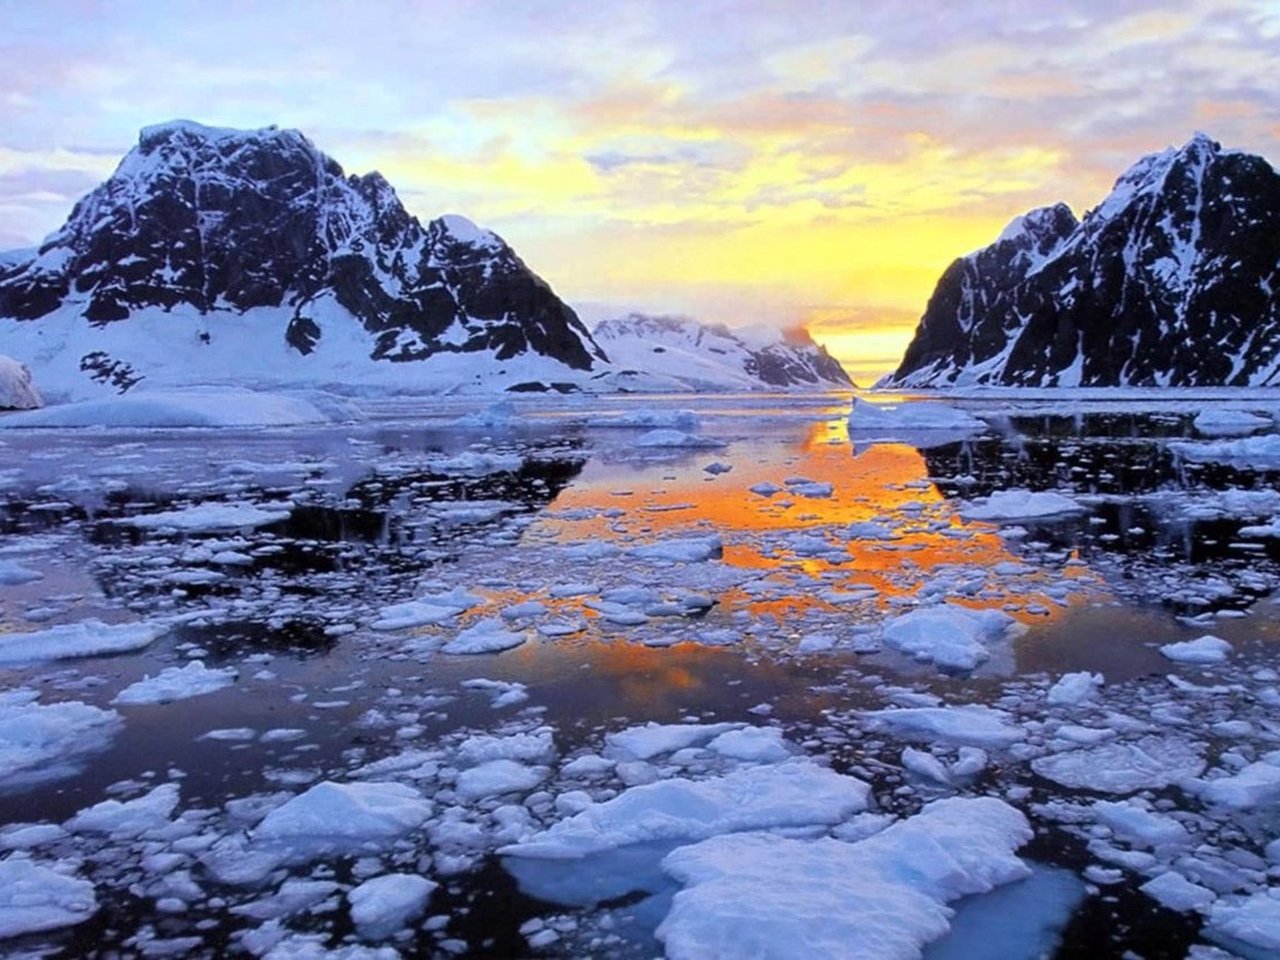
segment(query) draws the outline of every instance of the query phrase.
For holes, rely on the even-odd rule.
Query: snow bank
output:
[[[663,861],[663,868],[686,888],[675,897],[670,912],[657,931],[671,960],[707,960],[714,957],[749,957],[764,960],[804,957],[808,960],[915,960],[924,945],[948,932],[952,912],[945,904],[1028,876],[1030,871],[1014,852],[1033,835],[1024,815],[998,799],[982,798],[938,800],[916,815],[853,845],[830,839],[808,841],[763,835],[722,836],[672,851]]]
[[[97,426],[131,428],[285,426],[355,419],[360,415],[354,406],[337,398],[321,394],[295,395],[268,393],[233,387],[193,387],[185,389],[135,390],[123,395],[58,405],[0,418],[0,427],[92,427]]]
[[[976,610],[950,605],[919,609],[885,622],[882,633],[885,644],[920,661],[935,663],[939,668],[955,670],[972,670],[990,657],[987,642],[998,641],[1015,621],[1005,613],[995,610]]]
[[[717,778],[700,781],[678,778],[632,787],[612,799],[592,805],[526,841],[499,849],[499,853],[510,856],[557,859],[570,859],[632,844],[660,841],[693,841],[732,832],[835,824],[866,808],[870,786],[852,777],[841,775],[806,760],[798,759],[772,766],[748,767]]]
[[[75,925],[91,917],[98,910],[93,883],[69,875],[65,871],[28,860],[11,857],[0,863],[0,939]]]
[[[1085,508],[1069,497],[1049,491],[1035,492],[1017,489],[995,491],[982,502],[966,504],[961,509],[962,516],[967,520],[994,521],[1030,519],[1081,513]]]
[[[95,619],[77,623],[60,625],[36,632],[0,634],[0,664],[59,659],[135,651],[148,646],[164,632],[164,628],[153,624],[141,623],[107,625]]]
[[[233,684],[239,674],[234,667],[219,669],[206,668],[201,660],[193,660],[181,668],[175,667],[166,668],[157,677],[147,677],[124,688],[111,702],[117,705],[132,705],[155,704],[187,699],[221,690]]]
[[[42,407],[45,403],[33,384],[30,372],[26,366],[7,356],[0,355],[0,410],[30,410]]]

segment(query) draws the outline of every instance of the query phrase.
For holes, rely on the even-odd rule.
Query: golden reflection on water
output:
[[[770,438],[743,438],[724,450],[700,451],[678,462],[591,464],[557,498],[543,523],[560,542],[603,540],[626,544],[715,531],[725,540],[724,564],[810,580],[816,586],[779,597],[755,598],[738,588],[719,596],[723,610],[745,609],[754,616],[771,615],[781,620],[812,610],[836,611],[846,604],[822,598],[821,593],[857,591],[883,613],[917,591],[923,582],[1020,561],[990,524],[966,523],[929,478],[927,462],[917,448],[903,444],[878,444],[860,449],[850,447],[845,417],[814,423],[799,439],[785,444]],[[1034,570],[974,597],[950,597],[955,602],[976,607],[1004,606],[1025,622],[1042,622],[1063,612],[1064,604],[1040,592],[1046,579],[1074,581],[1082,590],[1096,579],[1085,567],[1074,565],[1048,575]],[[826,538],[829,548],[817,556],[797,555],[784,534]],[[787,485],[787,479],[831,485],[831,496],[804,496],[798,484]],[[895,539],[865,539],[847,528],[854,524],[871,524],[871,532]],[[701,468],[714,460],[730,464],[733,470],[712,476]],[[782,489],[768,497],[750,489],[766,483]]]

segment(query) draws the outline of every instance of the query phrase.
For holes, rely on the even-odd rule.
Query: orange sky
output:
[[[36,243],[63,221],[75,200],[107,176],[144,126],[180,116],[220,126],[296,126],[352,173],[380,169],[419,218],[458,212],[501,234],[589,322],[626,312],[677,313],[726,324],[808,324],[863,384],[895,366],[939,274],[953,258],[990,242],[1015,214],[1063,199],[1083,214],[1134,159],[1204,131],[1229,146],[1280,157],[1280,12],[1273,0],[1189,0],[1173,9],[1152,0],[1067,0],[1049,6],[1032,0],[860,0],[735,0],[476,0],[446,5],[423,0],[303,0],[102,4],[83,0],[6,7],[0,54],[0,249]]]

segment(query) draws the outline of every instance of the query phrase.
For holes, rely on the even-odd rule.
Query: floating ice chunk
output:
[[[527,701],[529,697],[527,685],[517,682],[499,681],[479,678],[464,681],[462,685],[465,688],[483,691],[491,695],[491,706],[496,709],[514,705]]]
[[[36,409],[44,406],[44,401],[39,392],[33,384],[29,367],[7,356],[0,355],[0,410],[21,410]]]
[[[263,921],[285,919],[303,912],[325,900],[341,888],[334,881],[298,879],[285,880],[274,894],[232,907],[229,911],[238,916],[244,916]]]
[[[60,625],[36,632],[0,634],[0,663],[16,663],[29,661],[50,660],[135,651],[146,647],[166,631],[164,627],[149,623],[105,624],[95,619],[77,623]]]
[[[504,759],[528,763],[545,764],[550,762],[557,756],[552,731],[545,729],[535,732],[514,734],[508,736],[478,735],[470,737],[460,744],[455,756],[456,763],[462,767],[470,767],[498,759]]]
[[[458,615],[461,611],[458,607],[442,605],[428,601],[410,601],[387,606],[380,611],[379,618],[370,624],[371,629],[379,631],[406,629],[431,624],[438,624]]]
[[[629,553],[639,559],[688,563],[701,562],[721,557],[723,550],[723,543],[718,533],[703,537],[676,538],[632,548]]]
[[[1104,685],[1103,675],[1081,671],[1063,675],[1046,693],[1046,702],[1052,706],[1077,705],[1091,699],[1099,687]]]
[[[432,472],[458,476],[479,477],[520,470],[524,463],[524,458],[517,454],[488,453],[469,451],[454,456],[431,461]]]
[[[1093,804],[1092,811],[1099,821],[1112,829],[1116,836],[1130,843],[1150,847],[1166,846],[1172,844],[1185,844],[1191,841],[1191,836],[1182,824],[1167,815],[1152,812],[1141,802],[1134,800],[1124,801],[1098,801]]]
[[[0,938],[8,938],[75,925],[90,918],[98,910],[93,883],[68,875],[68,871],[51,867],[29,860],[11,856],[0,863]]]
[[[531,766],[508,759],[494,759],[462,771],[457,778],[456,791],[459,797],[470,801],[513,793],[528,793],[549,776],[548,767]]]
[[[855,398],[848,420],[849,438],[856,444],[902,443],[911,445],[923,450],[967,439],[985,432],[988,427],[983,421],[944,403],[928,401],[909,401],[890,408]]]
[[[25,783],[57,778],[74,773],[77,762],[85,756],[106,749],[123,724],[121,716],[115,711],[100,709],[78,701],[69,701],[45,705],[34,702],[37,695],[30,691],[18,690],[0,694],[0,781]]]
[[[979,798],[938,800],[916,815],[855,844],[829,839],[808,841],[763,835],[721,836],[671,852],[662,867],[684,886],[657,932],[671,960],[702,960],[713,957],[752,957],[758,960],[782,960],[802,956],[810,960],[915,960],[925,944],[947,933],[952,912],[945,904],[1028,876],[1030,871],[1013,852],[1033,835],[1024,816],[998,799]]]
[[[874,724],[888,726],[899,734],[915,739],[933,740],[982,747],[1002,747],[1024,739],[1023,731],[1009,723],[1009,715],[1001,710],[977,704],[967,704],[953,707],[928,707],[892,709],[864,712],[863,716]]]
[[[792,751],[787,746],[780,729],[769,727],[745,727],[723,733],[707,743],[707,749],[722,756],[753,763],[779,763],[792,756]]]
[[[597,417],[587,420],[592,427],[644,428],[668,428],[688,431],[699,427],[700,419],[695,412],[686,410],[637,409],[627,411],[619,416]]]
[[[770,766],[749,766],[722,777],[699,781],[674,778],[632,787],[610,800],[595,804],[524,842],[501,848],[498,852],[510,856],[568,859],[631,844],[660,841],[693,841],[728,832],[777,829],[834,824],[866,809],[869,786],[853,777],[842,775],[801,758]]]
[[[1050,491],[1035,492],[1021,489],[997,490],[980,503],[965,504],[960,511],[966,520],[991,521],[1018,520],[1083,513],[1085,509],[1070,497]]]
[[[706,449],[724,447],[724,443],[714,439],[700,436],[676,429],[659,428],[648,431],[634,440],[634,445],[641,448],[656,448],[660,449],[677,448]]]
[[[902,752],[901,759],[904,768],[929,780],[944,784],[950,783],[950,776],[945,766],[935,757],[930,753],[907,746]]]
[[[1210,781],[1204,784],[1200,791],[1202,798],[1209,803],[1237,810],[1250,809],[1269,804],[1280,798],[1280,755],[1274,753],[1268,755],[1261,761],[1249,764],[1233,775]]]
[[[606,741],[611,751],[635,759],[643,760],[695,746],[703,746],[719,736],[741,728],[741,724],[731,723],[703,724],[660,724],[650,722],[642,726],[636,726],[607,735]]]
[[[394,782],[344,783],[323,781],[268,814],[250,834],[255,842],[277,842],[289,844],[324,843],[336,841],[360,842],[395,838],[421,825],[431,813],[431,804],[415,788]]]
[[[1159,649],[1162,655],[1175,662],[1195,664],[1213,664],[1223,662],[1231,653],[1232,647],[1229,642],[1211,635],[1206,635],[1194,640],[1162,645]]]
[[[273,508],[244,503],[203,503],[186,508],[124,518],[115,522],[138,529],[149,530],[168,528],[190,532],[207,532],[261,527],[287,519],[291,513],[288,508]]]
[[[765,498],[769,498],[782,491],[783,488],[766,481],[762,481],[749,487],[749,491]]]
[[[718,461],[713,461],[703,466],[703,471],[712,475],[719,475],[730,472],[733,465]]]
[[[514,648],[526,642],[527,638],[526,634],[507,631],[501,618],[488,618],[477,622],[459,633],[441,648],[445,653],[466,655],[492,653]]]
[[[1149,736],[1134,742],[1109,743],[1082,749],[1076,749],[1032,760],[1032,768],[1039,775],[1071,789],[1087,789],[1105,793],[1128,794],[1143,789],[1159,789],[1197,777],[1204,771],[1205,762],[1198,748],[1179,739]]]
[[[0,558],[0,585],[17,585],[43,579],[43,573],[24,567],[17,563]]]
[[[921,661],[934,663],[942,669],[972,670],[990,657],[987,643],[1002,638],[1015,621],[1005,613],[995,610],[974,610],[949,604],[940,606],[922,608],[886,621],[883,627],[883,640],[886,645]]]
[[[1264,890],[1245,897],[1222,897],[1208,908],[1206,933],[1212,938],[1234,949],[1237,944],[1266,951],[1268,956],[1274,956],[1280,949],[1280,901],[1269,895],[1270,891]]]
[[[167,783],[158,786],[143,796],[125,802],[109,799],[79,812],[65,824],[66,829],[75,832],[91,832],[108,834],[119,837],[137,837],[148,831],[159,829],[167,825],[170,821],[179,801],[179,788],[177,784]]]
[[[1193,421],[1193,425],[1200,434],[1207,437],[1221,437],[1244,436],[1254,433],[1259,430],[1273,426],[1273,421],[1269,418],[1241,410],[1208,407],[1197,414]]]
[[[180,668],[175,667],[165,668],[157,677],[147,677],[126,687],[112,700],[112,704],[127,705],[156,704],[186,699],[218,691],[232,685],[238,677],[238,671],[233,667],[218,669],[206,668],[202,661],[194,660]]]
[[[0,427],[207,427],[282,426],[358,418],[360,414],[355,406],[336,397],[315,392],[305,396],[268,393],[233,387],[190,387],[185,389],[135,390],[125,395],[63,404],[11,415],[0,420]]]
[[[514,406],[509,400],[503,400],[489,406],[481,411],[461,416],[454,420],[454,425],[461,427],[506,427],[519,419]]]
[[[382,875],[368,880],[348,892],[351,917],[360,937],[367,940],[379,940],[387,938],[421,916],[438,884],[419,875],[402,873]]]
[[[1154,899],[1168,909],[1179,911],[1204,911],[1216,898],[1216,894],[1208,888],[1191,882],[1177,872],[1169,871],[1159,875],[1140,886],[1139,890]]]
[[[1191,442],[1171,441],[1167,449],[1186,460],[1197,462],[1215,462],[1262,469],[1273,468],[1280,463],[1280,435],[1268,434],[1259,436],[1212,442]]]

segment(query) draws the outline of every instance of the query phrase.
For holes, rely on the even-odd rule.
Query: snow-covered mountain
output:
[[[218,129],[178,120],[146,129],[110,179],[80,200],[64,225],[37,249],[0,256],[0,349],[30,365],[46,392],[84,396],[95,383],[121,391],[144,379],[153,385],[224,381],[270,385],[341,383],[424,390],[584,381],[604,358],[583,324],[499,237],[456,215],[421,223],[405,211],[390,184],[378,173],[349,176],[299,132],[271,127],[253,131]]]
[[[607,353],[615,370],[607,375],[619,389],[648,390],[750,390],[795,388],[834,389],[851,387],[851,380],[838,362],[803,329],[782,333],[767,328],[732,330],[720,324],[705,324],[686,318],[649,316],[636,313],[599,323],[593,331],[594,338]]]
[[[1165,385],[1255,385],[1280,383],[1280,174],[1261,156],[1225,149],[1201,133],[1180,148],[1144,156],[1121,177],[1105,201],[1078,221],[1064,204],[1037,210],[1015,220],[993,245],[955,261],[942,276],[898,370],[881,383],[892,386],[936,386],[982,384],[1054,386]]]

